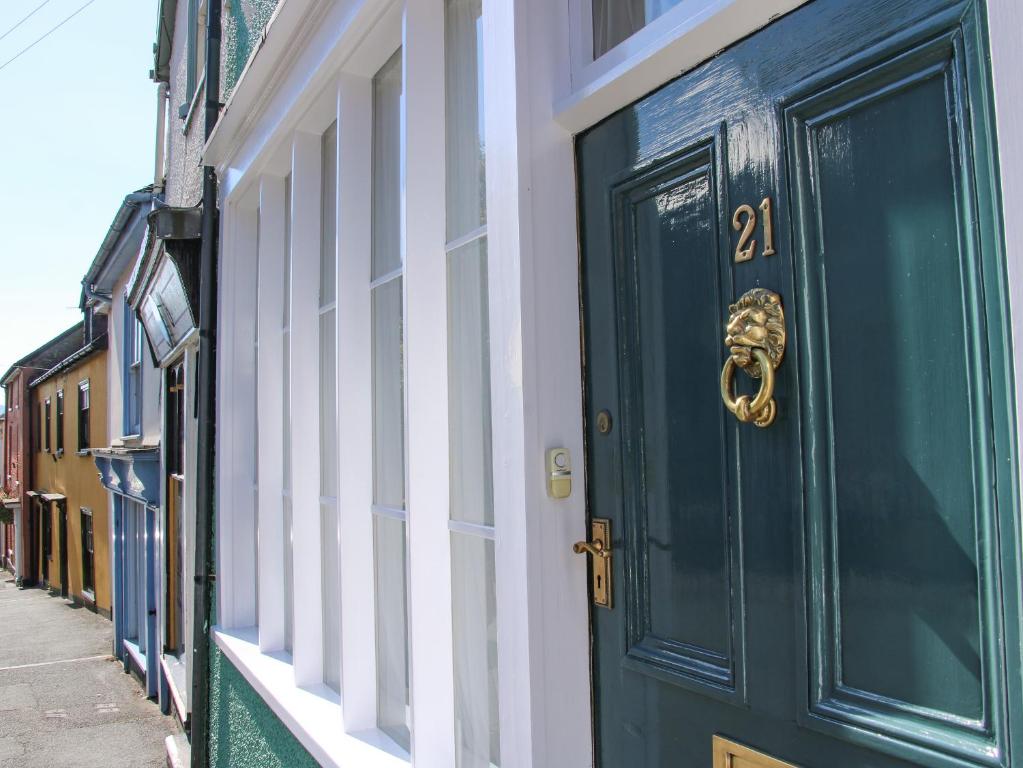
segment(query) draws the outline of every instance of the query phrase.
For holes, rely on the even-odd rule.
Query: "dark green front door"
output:
[[[582,135],[578,144],[585,338],[588,498],[590,516],[611,521],[612,606],[592,608],[595,754],[602,768],[710,768],[715,735],[803,768],[1009,766],[1021,722],[1018,521],[1010,363],[982,4],[937,0],[815,0]],[[774,423],[764,428],[741,422],[724,407],[720,387],[729,305],[757,286],[778,293],[785,316],[786,350],[776,374]],[[755,395],[758,383],[741,369],[735,373],[736,395]]]

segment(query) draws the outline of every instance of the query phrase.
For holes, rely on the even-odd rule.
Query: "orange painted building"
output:
[[[31,488],[26,512],[33,522],[31,547],[35,565],[33,581],[109,617],[111,613],[109,506],[105,490],[101,484],[91,454],[91,447],[107,445],[107,338],[104,317],[103,328],[80,349],[31,381],[27,414],[36,436],[31,445]]]

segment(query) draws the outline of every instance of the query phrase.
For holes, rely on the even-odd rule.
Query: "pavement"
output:
[[[113,625],[109,620],[39,589],[18,590],[10,573],[0,569],[0,768],[153,768],[167,766],[164,740],[180,731],[174,718],[162,715],[156,703],[146,698],[136,678],[124,673],[122,664],[111,656]]]

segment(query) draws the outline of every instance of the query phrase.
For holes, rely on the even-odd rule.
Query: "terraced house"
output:
[[[33,521],[30,546],[37,565],[31,573],[32,581],[110,618],[111,614],[110,551],[111,534],[105,494],[98,481],[89,449],[105,441],[107,344],[106,317],[86,307],[84,322],[74,329],[79,345],[71,354],[31,379],[28,409],[36,425],[32,452],[29,512]]]
[[[193,766],[700,766],[981,768],[1019,763],[1023,721],[1017,340],[1023,338],[1021,295],[1023,177],[1021,7],[1013,0],[565,0],[162,0],[154,76],[166,101],[166,207],[153,212],[137,305],[171,405],[184,397],[183,462],[184,490],[185,630]]]

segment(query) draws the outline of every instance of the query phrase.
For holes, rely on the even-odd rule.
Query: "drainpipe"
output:
[[[209,705],[209,668],[211,616],[211,594],[215,578],[213,552],[215,445],[216,365],[217,265],[218,218],[217,213],[217,181],[214,168],[207,165],[203,167],[203,183],[199,299],[198,406],[197,509],[195,560],[191,734],[191,767],[207,768],[209,764],[208,735]],[[205,140],[209,140],[220,114],[221,0],[209,0],[207,15],[205,106]]]
[[[166,126],[166,117],[169,87],[168,83],[162,81],[158,86],[158,102],[154,175],[153,196],[162,195],[164,190],[165,176]]]

